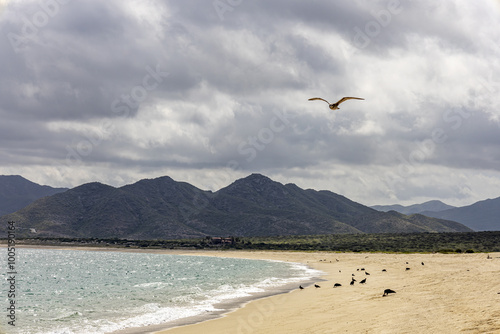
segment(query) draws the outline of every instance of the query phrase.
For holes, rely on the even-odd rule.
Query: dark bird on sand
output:
[[[365,278],[358,283],[362,284],[365,284],[366,282],[366,278]]]
[[[386,296],[392,293],[396,293],[394,290],[390,289],[385,289],[384,292],[383,296]]]
[[[370,275],[370,273],[365,271],[366,276],[367,275]]]
[[[336,288],[334,287],[338,287],[343,286],[339,283],[335,283],[333,287]]]
[[[386,269],[382,269],[382,272],[387,272],[387,270]]]
[[[320,288],[320,286],[316,284],[315,285],[314,284],[315,288]]]
[[[331,104],[326,100],[322,98],[316,97],[314,98],[310,98],[309,101],[318,100],[324,101],[325,102],[329,104],[329,108],[332,110],[337,110],[341,108],[337,107],[342,103],[350,99],[364,100],[364,98],[352,97],[344,97],[335,103],[331,103]]]
[[[407,271],[411,269],[409,268],[408,266],[405,270]]]
[[[424,265],[424,262],[421,262],[422,265]]]
[[[350,285],[354,285],[355,280],[352,280],[350,283]]]
[[[300,290],[304,289],[301,285],[299,286]]]

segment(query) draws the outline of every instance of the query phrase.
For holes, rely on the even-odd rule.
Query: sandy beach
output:
[[[162,330],[166,325],[158,325],[142,328],[141,333],[170,334],[215,333],[256,334],[281,333],[285,334],[386,333],[500,333],[500,253],[446,254],[403,254],[258,251],[198,251],[72,247],[27,246],[33,248],[136,252],[204,256],[213,256],[255,259],[267,259],[302,263],[326,273],[317,282],[319,289],[311,285],[302,290],[296,289],[289,292],[253,300],[214,319]],[[396,293],[382,297],[385,289],[393,289]],[[138,333],[137,328],[115,332],[120,333]],[[353,286],[349,284],[352,278],[357,279]],[[181,321],[197,321],[198,317]],[[335,283],[341,283],[340,287],[333,288]],[[365,277],[367,283],[359,284]]]
[[[343,333],[500,333],[500,253],[483,254],[401,254],[265,252],[232,251],[206,252],[185,252],[186,255],[199,255],[279,260],[303,263],[326,273],[318,283],[322,288],[309,286],[302,290],[297,289],[290,292],[252,301],[220,318],[161,331],[157,334],[228,333],[244,334],[251,333],[298,333],[316,334]],[[385,289],[391,289],[397,292],[382,298]],[[334,283],[341,283],[341,287],[333,288]],[[352,277],[358,281],[350,285]],[[365,277],[367,283],[359,284]]]

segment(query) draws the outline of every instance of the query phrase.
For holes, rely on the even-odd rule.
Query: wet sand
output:
[[[500,333],[500,253],[483,254],[408,254],[299,252],[197,251],[180,253],[188,255],[200,255],[278,260],[303,263],[325,272],[324,281],[318,282],[321,288],[308,287],[302,290],[297,289],[290,292],[252,301],[239,308],[216,319],[156,332],[160,334],[271,333],[305,333],[309,334],[358,333]],[[382,298],[383,291],[388,288],[395,290],[394,294]],[[349,284],[352,278],[357,280],[353,286]],[[341,283],[341,287],[333,288],[334,283]],[[366,277],[366,284],[358,283]]]

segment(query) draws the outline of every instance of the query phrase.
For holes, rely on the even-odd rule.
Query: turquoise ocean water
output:
[[[7,325],[7,284],[3,283],[4,311],[2,327],[9,333],[65,334],[76,333],[106,333],[121,329],[161,324],[178,319],[220,311],[215,306],[219,303],[246,297],[292,283],[299,283],[319,275],[319,273],[300,264],[272,261],[141,253],[65,250],[17,249],[16,299],[16,328]],[[7,278],[4,272],[2,279],[5,283]]]

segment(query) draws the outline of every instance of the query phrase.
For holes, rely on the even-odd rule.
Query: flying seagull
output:
[[[314,98],[310,98],[309,101],[318,100],[324,101],[325,102],[329,104],[329,108],[332,110],[335,110],[340,109],[338,106],[347,100],[351,99],[364,100],[364,98],[350,97],[344,97],[335,103],[330,104],[327,100],[326,100],[322,98],[316,97]]]

